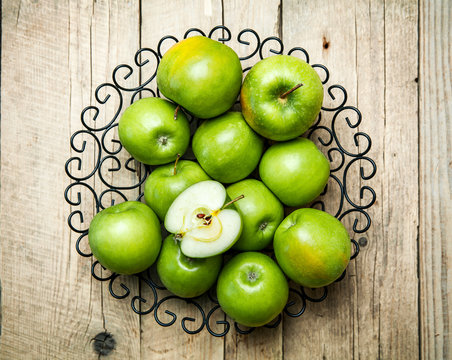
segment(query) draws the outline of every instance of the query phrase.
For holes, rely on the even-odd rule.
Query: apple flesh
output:
[[[145,182],[144,193],[144,197],[147,204],[159,217],[163,221],[168,210],[171,204],[179,194],[190,186],[201,181],[210,180],[210,178],[198,164],[192,161],[186,160],[179,160],[176,165],[170,164],[164,165],[153,170]]]
[[[215,181],[209,180],[196,183],[185,190],[177,197],[171,205],[166,215],[164,224],[167,231],[175,235],[175,237],[181,241],[181,250],[184,255],[194,258],[204,258],[220,254],[228,250],[236,242],[240,235],[242,230],[242,221],[237,211],[229,209],[222,209],[226,199],[226,191],[223,185]]]
[[[259,136],[248,126],[240,112],[229,112],[214,119],[207,120],[198,128],[193,137],[192,147],[195,155],[198,161],[207,174],[214,179],[223,183],[232,183],[245,178],[256,168],[258,164],[263,151],[263,139]]]
[[[323,100],[323,85],[316,71],[304,61],[296,57],[285,55],[279,55],[266,58],[255,64],[244,79],[240,98],[244,118],[254,131],[266,138],[278,141],[285,141],[296,138],[305,132],[315,121],[320,111]]]
[[[217,41],[201,36],[195,36],[186,39],[176,44],[165,53],[159,65],[157,72],[157,82],[160,92],[166,97],[172,100],[197,117],[204,119],[215,117],[227,111],[234,103],[238,97],[242,81],[242,70],[240,61],[236,53],[229,47]]]
[[[245,195],[243,199],[232,204],[239,213],[243,222],[243,228],[242,233],[238,241],[234,244],[233,248],[242,251],[254,251],[263,249],[271,243],[275,232],[284,217],[284,210],[282,205],[273,193],[260,181],[253,179],[246,179],[231,185],[226,189],[228,196],[232,199],[242,194]]]
[[[217,295],[220,306],[226,314],[238,323],[246,326],[253,327],[263,326],[273,320],[284,308],[288,299],[289,290],[288,283],[283,273],[275,262],[269,256],[256,252],[245,252],[237,255],[228,262],[226,264],[220,273],[217,283]]]
[[[304,138],[299,138],[286,142],[274,144],[264,153],[259,166],[259,173],[262,180],[267,187],[287,206],[302,206],[307,204],[316,198],[323,190],[328,181],[330,171],[329,162],[323,154],[312,141]]]
[[[157,262],[157,272],[161,281],[165,287],[175,295],[185,298],[191,298],[199,296],[207,291],[215,282],[220,271],[222,263],[222,256],[219,255],[207,258],[198,259],[186,257],[181,251],[179,241],[175,240],[173,235],[169,235],[164,241]]]
[[[128,152],[136,159],[144,164],[155,165],[165,164],[174,161],[178,154],[183,155],[188,147],[190,139],[190,130],[187,118],[183,112],[179,111],[175,121],[174,116],[176,106],[168,101],[160,98],[144,98],[135,102],[127,108],[119,121],[118,132],[121,143]]]
[[[101,211],[93,218],[90,224],[88,237],[90,246],[93,254],[101,264],[113,272],[121,274],[134,274],[145,270],[153,264],[158,256],[162,241],[160,224],[158,219],[154,212],[146,205],[140,202],[134,201],[129,201],[112,206]]]
[[[300,285],[311,288],[324,287],[339,278],[349,263],[351,250],[351,241],[346,229],[339,220],[327,213],[316,209],[304,208],[295,211],[285,218],[276,231],[274,242],[274,250],[279,265],[288,277]]]

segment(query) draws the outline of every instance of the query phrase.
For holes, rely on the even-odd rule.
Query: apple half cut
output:
[[[230,249],[239,238],[242,230],[242,221],[240,215],[236,210],[228,209],[224,209],[224,206],[227,194],[223,185],[216,181],[209,180],[199,182],[189,187],[178,196],[171,205],[166,215],[164,224],[167,231],[171,233],[175,234],[175,238],[181,241],[181,251],[186,256],[194,258],[205,258],[220,254]]]

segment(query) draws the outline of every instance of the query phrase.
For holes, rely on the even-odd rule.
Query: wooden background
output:
[[[90,340],[105,328],[117,339],[116,349],[109,356],[113,359],[419,359],[452,359],[452,203],[452,156],[451,23],[452,7],[450,1],[341,0],[333,1],[257,0],[113,1],[2,0],[1,93],[1,321],[0,359],[97,359]],[[262,36],[278,35],[287,47],[302,46],[310,53],[312,61],[327,65],[337,82],[349,89],[349,104],[357,106],[364,115],[359,129],[370,134],[373,141],[371,156],[376,162],[379,171],[370,184],[377,192],[377,201],[370,211],[373,221],[371,229],[364,235],[369,241],[351,266],[344,281],[333,286],[326,302],[309,305],[306,313],[299,319],[285,318],[277,330],[261,329],[246,337],[232,332],[224,338],[213,338],[205,331],[195,336],[186,335],[177,325],[161,329],[150,316],[139,317],[131,311],[129,301],[113,300],[106,286],[89,275],[90,261],[77,255],[74,249],[75,239],[65,222],[71,208],[62,198],[69,181],[63,170],[65,161],[71,156],[69,137],[80,126],[80,110],[94,102],[93,93],[97,85],[110,79],[112,69],[119,63],[128,62],[139,47],[155,47],[162,36],[172,34],[179,38],[188,28],[196,26],[206,31],[219,24],[227,25],[235,35],[245,27],[252,27]]]

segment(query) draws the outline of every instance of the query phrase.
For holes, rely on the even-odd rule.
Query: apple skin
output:
[[[155,262],[159,253],[162,241],[160,224],[158,219],[154,212],[146,205],[140,202],[134,201],[128,201],[107,208],[99,212],[92,220],[89,229],[89,243],[93,254],[103,266],[116,273],[128,275],[138,273],[145,270]]]
[[[144,192],[144,197],[147,204],[157,215],[162,222],[171,204],[179,194],[190,186],[198,182],[206,180],[210,180],[210,178],[198,164],[192,161],[186,160],[181,160],[177,162],[176,173],[174,175],[174,164],[169,164],[161,166],[152,171],[145,183]]]
[[[179,242],[175,240],[173,235],[169,235],[164,241],[162,247],[157,263],[157,271],[160,279],[165,287],[175,295],[185,298],[192,298],[200,295],[206,292],[215,283],[221,268],[223,256],[219,255],[207,258],[197,259],[187,257],[181,252]]]
[[[259,175],[264,183],[279,199],[283,203],[288,206],[302,206],[314,200],[323,190],[328,181],[330,171],[329,162],[323,154],[312,141],[304,138],[299,138],[286,142],[278,143],[271,146],[264,154],[261,160],[259,168]]]
[[[235,102],[239,94],[242,81],[242,70],[240,61],[236,53],[229,47],[217,41],[201,36],[195,36],[186,39],[176,44],[165,53],[159,65],[157,72],[157,82],[160,92],[166,97],[172,100],[197,117],[204,119],[215,117],[227,111]]]
[[[271,243],[275,232],[284,217],[284,210],[283,206],[273,193],[260,181],[253,179],[246,179],[231,185],[226,190],[229,198],[233,199],[243,194],[244,198],[231,205],[238,211],[242,219],[243,225],[242,233],[238,241],[234,244],[233,248],[242,251],[254,251],[263,249]]]
[[[219,303],[226,314],[238,323],[251,327],[256,327],[264,325],[273,320],[284,308],[287,302],[289,291],[288,283],[283,273],[276,263],[268,256],[258,252],[244,252],[233,257],[223,268],[218,278],[217,285],[217,296]]]
[[[323,100],[323,85],[316,71],[304,61],[296,57],[285,55],[279,55],[266,58],[255,64],[244,79],[240,97],[243,115],[250,126],[259,134],[269,139],[279,141],[285,141],[296,138],[305,132],[315,121],[320,111]],[[303,85],[288,95],[284,99],[279,96],[301,83]]]
[[[351,248],[351,241],[347,231],[340,221],[328,213],[316,209],[304,208],[295,211],[285,218],[276,231],[273,246],[278,263],[286,275],[295,282],[305,287],[316,288],[326,286],[339,278],[349,263]]]
[[[263,139],[258,135],[248,126],[240,112],[229,112],[216,118],[205,121],[201,124],[193,136],[192,145],[193,151],[199,163],[209,176],[218,181],[224,183],[232,183],[245,178],[255,169],[258,164],[263,151]]]
[[[144,98],[135,102],[126,109],[119,121],[118,132],[120,140],[125,149],[136,159],[144,164],[155,165],[165,164],[174,161],[178,154],[183,155],[188,147],[190,139],[190,130],[188,121],[186,115],[181,111],[178,112],[177,120],[174,120],[174,116],[176,105],[166,100],[158,98]]]

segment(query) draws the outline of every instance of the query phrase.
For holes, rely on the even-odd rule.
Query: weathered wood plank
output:
[[[2,312],[3,320],[1,343],[1,357],[6,359],[19,358],[97,358],[90,348],[90,332],[101,324],[101,317],[96,315],[101,308],[90,302],[91,286],[89,279],[89,266],[84,267],[79,265],[66,221],[69,210],[62,197],[64,189],[68,182],[62,166],[69,156],[69,145],[71,113],[69,41],[69,10],[66,3],[9,1],[2,4],[2,27],[5,35],[2,39],[2,136],[1,213],[2,245],[1,250]],[[59,41],[54,41],[57,33]]]
[[[248,55],[255,47],[255,39],[250,35],[246,38],[251,44],[248,46],[238,44],[237,37],[240,31],[246,28],[250,28],[256,31],[260,38],[261,42],[266,38],[272,36],[281,37],[281,15],[280,0],[264,1],[244,1],[234,0],[224,2],[224,25],[228,27],[232,33],[232,39],[228,44],[242,57]],[[250,335],[241,335],[235,331],[233,326],[225,339],[225,359],[282,359],[283,354],[282,341],[282,331],[283,327],[281,323],[278,328],[274,329],[259,328],[255,330]],[[245,68],[254,65],[259,59],[257,54],[250,59],[242,62],[242,67]],[[268,46],[275,46],[273,42]],[[266,57],[268,52],[263,52]],[[233,321],[229,319],[232,326]]]
[[[419,357],[418,291],[417,253],[418,219],[418,126],[416,120],[418,113],[418,90],[416,80],[418,73],[418,10],[417,1],[404,2],[390,1],[385,3],[385,131],[377,136],[385,142],[382,148],[384,156],[383,167],[381,173],[383,184],[380,207],[383,215],[383,239],[375,239],[379,244],[376,255],[378,264],[375,282],[380,287],[379,314],[380,329],[379,334],[380,350],[379,354],[381,358],[415,359]]]
[[[91,65],[91,55],[92,3],[77,4],[71,3],[69,9],[69,20],[68,65],[70,105],[69,110],[69,137],[76,131],[82,129],[82,125],[80,121],[80,112],[83,107],[93,103],[93,89]],[[76,304],[85,308],[89,316],[81,341],[89,345],[83,350],[93,358],[97,355],[92,350],[90,339],[94,338],[97,334],[104,331],[104,324],[102,312],[102,284],[91,277],[91,266],[94,260],[81,257],[74,251],[75,244],[80,234],[71,231],[70,236],[69,251],[71,256],[69,260],[70,280],[71,284],[77,284],[81,289],[76,296]],[[77,170],[77,163],[73,162],[70,168],[71,174],[78,176],[88,175],[95,165],[95,159],[94,155],[98,150],[92,137],[87,134],[82,134],[74,138],[74,145],[81,147],[85,140],[87,145],[85,151],[79,154],[68,146],[67,157],[79,157],[82,163],[80,171]],[[82,229],[88,229],[90,219],[94,216],[96,209],[94,197],[87,189],[81,186],[76,186],[70,189],[69,198],[76,201],[79,191],[81,195],[81,206],[71,207],[66,216],[74,210],[80,210],[83,215],[83,223],[75,222]],[[81,246],[84,252],[90,253],[88,242],[86,236]],[[85,182],[94,188],[95,183],[93,178]],[[67,186],[71,180],[66,179]],[[77,340],[74,345],[79,346]]]
[[[379,262],[381,257],[382,245],[385,241],[383,223],[383,215],[381,207],[383,203],[384,183],[382,179],[384,168],[384,145],[383,136],[385,129],[385,96],[384,19],[384,2],[364,0],[356,2],[357,52],[357,106],[362,111],[364,118],[360,129],[372,136],[372,150],[369,156],[375,160],[377,168],[377,176],[366,183],[376,191],[377,197],[376,202],[369,212],[372,218],[372,224],[370,229],[360,237],[361,252],[356,261],[356,278],[358,299],[354,324],[354,357],[366,359],[381,358],[379,338],[380,328],[380,271]]]
[[[452,294],[451,290],[452,278],[452,197],[452,105],[450,35],[452,31],[452,7],[450,1],[420,1],[420,23],[419,104],[420,156],[420,226],[419,246],[421,355],[422,359],[450,359],[452,355]]]
[[[80,14],[82,18],[90,18],[90,28],[89,37],[80,39],[80,42],[89,42],[90,49],[91,98],[90,104],[100,107],[100,114],[94,125],[98,129],[111,121],[119,105],[119,98],[115,91],[106,88],[99,93],[101,98],[111,93],[111,97],[104,106],[95,100],[95,89],[101,84],[107,82],[112,83],[112,71],[119,64],[123,63],[132,64],[135,53],[139,47],[140,40],[139,17],[139,0],[126,1],[108,1],[86,2],[81,6],[86,5],[87,11]],[[140,320],[130,307],[130,297],[140,294],[138,280],[134,277],[122,276],[116,280],[114,290],[119,294],[123,294],[124,290],[118,285],[122,282],[129,288],[131,295],[125,300],[116,300],[110,294],[108,287],[109,282],[102,282],[102,291],[96,295],[101,300],[103,328],[116,339],[116,346],[111,356],[118,359],[131,358],[140,359]],[[112,184],[122,186],[136,183],[136,175],[125,170],[125,162],[131,156],[124,150],[116,156],[120,159],[122,171],[112,172],[107,170],[118,165],[112,161],[105,162],[101,168],[104,178]],[[109,188],[97,176],[94,180],[94,188],[98,195]],[[137,73],[122,81],[120,85],[133,87],[137,85],[139,77]],[[123,200],[118,196],[114,196],[110,194],[102,200],[102,206],[109,207],[113,198],[117,203]],[[129,200],[137,199],[139,188],[132,191],[123,191]],[[130,94],[123,92],[124,109],[130,102]],[[113,138],[118,139],[116,129]],[[109,271],[102,271],[104,277]],[[123,31],[126,24],[128,31]],[[112,147],[106,141],[107,147]],[[96,134],[100,138],[102,133]],[[103,156],[108,155],[103,151]]]
[[[204,327],[201,334],[193,335],[186,334],[181,327],[181,321],[185,316],[190,316],[196,319],[200,319],[200,314],[194,307],[180,300],[171,300],[159,309],[158,314],[161,321],[168,321],[172,318],[165,314],[165,310],[167,309],[177,314],[177,321],[171,327],[162,327],[156,323],[153,314],[141,317],[141,343],[142,341],[141,353],[142,359],[197,359],[201,358],[212,359],[223,359],[224,339],[212,337]],[[184,34],[189,28],[196,27],[201,29],[207,34],[214,26],[222,24],[222,2],[218,0],[209,0],[196,2],[178,1],[164,1],[142,2],[141,15],[141,46],[156,49],[159,41],[164,35],[172,35],[181,40]],[[151,292],[142,286],[143,298],[152,299]],[[199,321],[194,324],[187,322],[187,328],[194,329],[200,325]],[[168,41],[162,48],[163,54],[173,43]],[[155,89],[155,81],[151,87]]]

